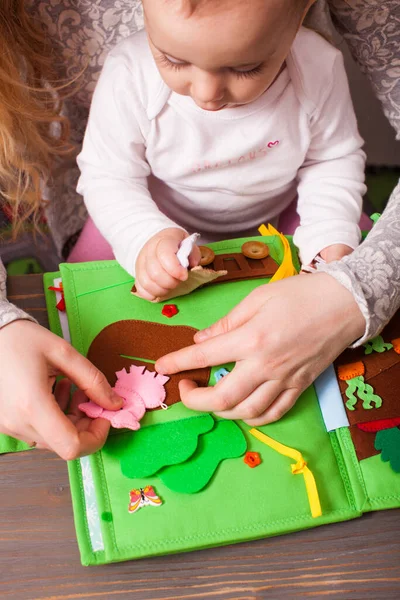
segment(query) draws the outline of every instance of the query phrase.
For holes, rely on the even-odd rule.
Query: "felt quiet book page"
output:
[[[374,433],[373,450],[365,457],[363,442],[359,449],[351,428],[380,418],[379,412],[385,405],[385,392],[369,376],[377,353],[374,349],[360,359],[344,357],[343,363],[364,362],[364,373],[354,367],[346,369],[347,379],[337,377],[340,361],[326,375],[324,383],[307,389],[293,409],[278,422],[254,430],[242,422],[221,420],[212,414],[190,411],[180,402],[178,385],[181,378],[192,378],[201,386],[214,385],[235,367],[231,364],[161,378],[154,371],[154,362],[165,353],[192,344],[194,332],[208,326],[227,313],[253,289],[283,271],[291,275],[293,268],[289,243],[278,234],[211,244],[214,266],[227,274],[190,293],[158,303],[149,303],[131,293],[134,281],[115,261],[60,265],[60,274],[45,276],[51,328],[60,335],[70,334],[72,344],[104,373],[125,401],[120,415],[105,415],[114,425],[103,449],[96,454],[68,463],[77,535],[83,564],[98,564],[226,544],[279,534],[360,516],[363,511],[400,505],[400,476],[396,442],[397,424]],[[328,389],[334,427],[320,401]],[[260,264],[258,243],[267,247],[269,261]],[[394,409],[382,414],[382,419],[400,417]],[[394,336],[387,351],[396,354]],[[88,414],[97,408],[81,405]],[[254,244],[249,257],[247,242]],[[292,247],[293,263],[299,267]]]

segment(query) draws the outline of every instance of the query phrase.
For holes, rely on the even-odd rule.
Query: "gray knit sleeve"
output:
[[[366,320],[366,329],[363,337],[356,341],[355,346],[361,345],[368,339],[377,335],[400,307],[400,182],[393,192],[384,212],[365,241],[350,255],[339,261],[318,268],[331,275],[352,292]],[[390,0],[373,3],[368,0],[330,0],[329,5],[335,25],[346,40],[354,57],[370,80],[377,96],[380,100],[385,114],[396,131],[396,139],[400,139],[400,80],[398,68],[400,57],[400,3],[396,0]]]
[[[393,192],[385,211],[366,239],[352,254],[337,262],[319,266],[317,270],[322,270],[333,276],[353,294],[366,320],[366,327],[364,336],[353,345],[359,346],[368,339],[377,335],[400,307],[400,182]]]
[[[34,318],[12,304],[7,300],[6,287],[6,277],[7,277],[5,268],[0,258],[0,328],[10,323],[15,320],[20,319],[27,319],[36,322]]]

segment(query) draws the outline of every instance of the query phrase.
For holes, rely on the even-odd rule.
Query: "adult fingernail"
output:
[[[116,392],[112,390],[111,397],[111,402],[116,405],[118,405],[122,404],[123,400]]]
[[[205,340],[209,337],[211,332],[210,328],[208,328],[197,332],[195,335],[195,341],[196,341],[200,342]]]
[[[155,368],[156,372],[161,375],[165,375],[166,374],[166,370],[161,366],[158,365],[158,363],[156,363]]]

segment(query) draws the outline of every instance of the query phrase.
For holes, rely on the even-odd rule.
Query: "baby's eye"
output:
[[[171,63],[176,64],[181,64],[179,65],[188,64],[187,62],[177,59],[176,59],[168,55],[164,55]]]
[[[260,64],[253,67],[241,67],[231,68],[231,71],[236,74],[238,78],[252,78],[262,72],[263,68],[263,64],[261,62]]]
[[[165,66],[173,69],[178,70],[189,65],[189,63],[174,58],[168,55],[162,54],[160,57],[161,61],[164,65]]]

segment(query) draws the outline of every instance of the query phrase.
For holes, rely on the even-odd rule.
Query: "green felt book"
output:
[[[113,428],[102,451],[68,464],[77,536],[83,565],[93,565],[211,547],[282,534],[361,516],[364,512],[400,506],[399,421],[400,405],[394,401],[400,365],[400,322],[382,334],[382,338],[357,351],[348,351],[304,393],[291,411],[278,422],[252,430],[246,423],[221,420],[213,415],[191,411],[180,402],[178,384],[181,378],[191,378],[201,385],[214,385],[235,366],[230,364],[172,376],[166,383],[155,377],[154,362],[165,353],[192,343],[194,331],[207,327],[227,313],[256,287],[269,282],[272,272],[283,262],[284,250],[280,236],[273,235],[249,239],[265,243],[269,250],[268,262],[242,257],[243,239],[210,244],[217,263],[228,271],[228,277],[166,302],[150,303],[131,294],[134,281],[115,261],[60,265],[60,272],[44,275],[51,330],[67,339],[104,372],[111,385],[122,391],[131,385],[141,398],[149,396],[158,407],[146,410],[137,430]],[[62,293],[47,288],[59,286],[61,279],[67,311],[56,309]],[[384,361],[386,374],[382,379],[379,361]],[[176,314],[162,308],[175,304]],[[123,423],[123,412],[114,418]],[[135,387],[139,371],[140,383]]]

